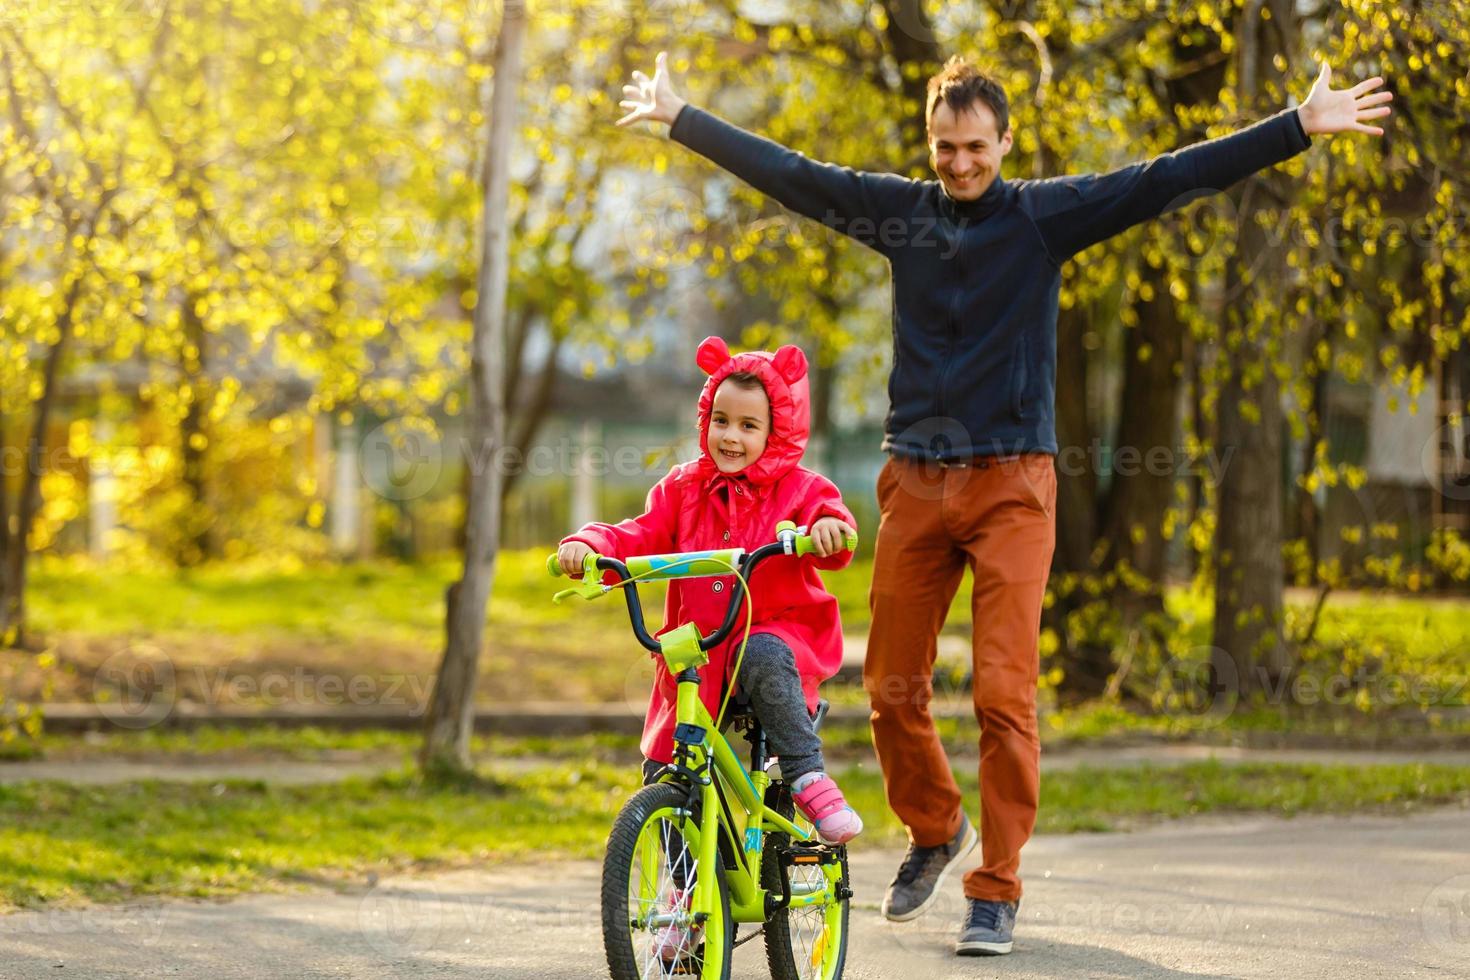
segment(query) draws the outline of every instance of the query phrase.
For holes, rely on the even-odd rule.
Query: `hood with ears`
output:
[[[705,481],[720,472],[707,447],[712,404],[717,388],[731,374],[744,371],[756,375],[763,385],[769,402],[771,425],[766,447],[760,458],[733,476],[744,477],[757,486],[769,485],[791,471],[802,458],[809,436],[809,406],[808,363],[804,352],[796,346],[783,346],[774,353],[755,351],[732,355],[725,341],[717,337],[708,337],[698,346],[696,362],[709,376],[701,394],[698,406],[699,450],[699,476]]]

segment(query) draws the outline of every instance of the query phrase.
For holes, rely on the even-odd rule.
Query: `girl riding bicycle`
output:
[[[837,600],[825,591],[816,569],[842,569],[852,560],[843,543],[856,524],[831,481],[799,465],[809,434],[807,359],[796,346],[731,355],[724,341],[711,336],[699,345],[696,362],[709,375],[699,399],[700,458],[677,466],[649,492],[645,514],[615,524],[591,523],[561,541],[557,558],[565,574],[578,575],[589,552],[615,558],[668,552],[757,546],[772,541],[777,523],[787,519],[808,527],[816,546],[815,557],[763,567],[751,588],[753,608],[749,638],[738,668],[738,685],[750,701],[799,809],[827,844],[842,844],[859,834],[863,823],[824,768],[820,742],[812,723],[820,682],[835,674],[843,656]],[[691,621],[706,633],[720,625],[726,613],[733,576],[674,580],[668,587],[664,631]],[[656,661],[656,675],[641,745],[648,779],[672,760],[677,684],[662,661]],[[741,646],[738,635],[710,653],[710,662],[701,669],[700,697],[712,715],[717,713]]]

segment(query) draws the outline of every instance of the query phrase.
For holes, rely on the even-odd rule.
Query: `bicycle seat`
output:
[[[753,723],[757,721],[751,704],[747,695],[742,691],[737,690],[730,698],[726,710],[724,722],[727,727],[742,718]],[[830,703],[824,698],[819,700],[817,707],[811,714],[814,732],[819,732],[825,718],[830,710]]]
[[[820,732],[821,727],[824,720],[830,710],[830,703],[825,699],[819,699],[817,707],[811,714],[814,732]]]
[[[725,712],[724,723],[728,727],[738,720],[746,720],[752,723],[756,720],[751,703],[747,695],[743,691],[737,690],[730,696]]]

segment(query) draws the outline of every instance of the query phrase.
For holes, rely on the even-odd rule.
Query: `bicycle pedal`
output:
[[[699,976],[703,971],[703,951],[702,947],[696,956],[682,957],[673,964],[669,975],[684,975]]]
[[[788,866],[797,865],[818,865],[839,863],[846,857],[846,845],[829,845],[817,840],[802,842],[794,842],[778,850],[778,855],[782,863]]]

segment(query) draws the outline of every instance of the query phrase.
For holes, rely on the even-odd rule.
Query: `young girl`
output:
[[[807,361],[799,347],[731,355],[724,341],[711,336],[699,345],[696,362],[709,375],[699,401],[700,458],[677,466],[650,491],[643,515],[616,524],[592,523],[562,541],[557,554],[564,572],[578,574],[589,551],[610,557],[741,547],[750,550],[775,540],[776,524],[787,519],[810,529],[816,555],[762,564],[750,586],[753,609],[749,640],[739,668],[738,686],[749,698],[799,810],[828,844],[844,843],[859,834],[863,823],[824,768],[821,745],[811,723],[820,683],[837,672],[843,653],[837,600],[825,591],[816,569],[840,569],[852,561],[844,540],[856,524],[831,481],[799,465],[809,432]],[[734,575],[671,581],[667,595],[665,630],[692,620],[707,634],[723,623]],[[672,759],[677,685],[662,661],[655,658],[656,676],[641,745],[649,777]],[[740,644],[740,633],[710,652],[710,663],[701,669],[700,696],[712,715],[717,712]]]

